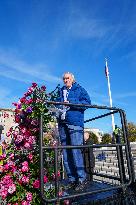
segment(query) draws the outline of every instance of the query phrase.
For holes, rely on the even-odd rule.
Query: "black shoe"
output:
[[[73,181],[74,182],[69,182],[68,185],[65,186],[65,190],[75,189],[74,188],[76,187],[77,183]]]
[[[88,181],[86,180],[82,181],[84,182],[79,182],[75,188],[75,191],[80,192],[80,191],[84,191],[84,190],[87,185]]]

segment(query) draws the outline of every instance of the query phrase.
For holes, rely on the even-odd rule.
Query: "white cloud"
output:
[[[33,80],[29,79],[25,76],[21,76],[20,74],[21,73],[13,70],[6,70],[5,68],[1,67],[0,68],[0,76],[5,77],[10,79],[15,80],[26,83],[31,83],[32,81]]]
[[[41,64],[31,65],[22,60],[18,59],[17,58],[17,57],[7,53],[0,51],[0,66],[1,68],[0,75],[3,76],[20,81],[27,82],[31,82],[33,78],[38,80],[42,80],[50,82],[60,82],[60,78],[51,74],[50,74],[49,70],[46,65]]]
[[[107,26],[105,25],[105,21],[97,19],[90,19],[86,17],[86,18],[82,16],[76,19],[72,19],[74,20],[70,22],[68,26],[68,30],[69,34],[70,34],[75,37],[84,38],[94,38],[99,39],[106,36],[111,31],[113,27],[111,26]]]

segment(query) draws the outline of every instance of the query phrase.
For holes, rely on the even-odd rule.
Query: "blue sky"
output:
[[[105,56],[108,60],[110,75],[111,89],[113,102],[113,106],[121,108],[125,110],[127,115],[127,120],[136,123],[136,111],[135,107],[136,97],[136,86],[135,82],[136,76],[136,63],[135,59],[136,53],[136,2],[132,0],[102,0],[98,1],[94,0],[16,0],[1,0],[0,3],[0,86],[1,93],[0,102],[0,107],[12,107],[12,102],[17,101],[23,94],[31,84],[31,82],[36,82],[41,85],[46,85],[48,91],[53,90],[58,83],[61,83],[61,76],[66,71],[73,72],[77,80],[88,92],[92,100],[92,104],[103,105],[109,105],[107,82],[104,71],[105,61]],[[92,116],[94,111],[91,110]]]

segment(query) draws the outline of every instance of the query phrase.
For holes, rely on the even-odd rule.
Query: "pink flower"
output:
[[[22,141],[24,137],[23,136],[23,135],[17,135],[17,137],[15,141],[17,143],[23,142]]]
[[[60,177],[60,171],[58,171],[57,176]]]
[[[26,142],[24,145],[24,147],[28,149],[32,147],[31,146],[30,143]]]
[[[35,136],[29,136],[28,143],[32,144],[35,143]]]
[[[24,184],[28,184],[30,179],[29,178],[29,177],[24,175],[20,181],[20,183],[23,182]]]
[[[21,172],[28,172],[29,169],[28,166],[23,166],[21,170],[23,171]]]
[[[9,157],[10,159],[14,159],[14,154],[12,152]]]
[[[20,100],[21,103],[25,103],[26,102],[26,98],[24,97],[23,96]]]
[[[27,200],[28,201],[32,201],[32,194],[33,193],[27,192],[26,196]]]
[[[29,160],[32,160],[33,159],[33,155],[31,154],[28,155]]]
[[[63,193],[61,190],[58,194],[60,198],[63,194]]]
[[[33,101],[33,99],[29,99],[27,103],[27,104],[31,104]]]
[[[25,161],[21,164],[24,166],[28,166],[28,161]]]
[[[15,117],[15,121],[16,123],[20,123],[20,119],[21,120],[19,115],[16,115]]]
[[[25,92],[27,93],[24,93],[24,97],[25,97],[29,96],[29,92]],[[27,101],[26,99],[26,101],[25,104]]]
[[[44,183],[47,183],[48,181],[48,180],[47,176],[44,176]]]
[[[45,91],[46,89],[46,87],[45,86],[41,86],[41,90]]]
[[[11,133],[9,130],[6,134],[7,138],[8,137],[12,134]]]
[[[17,103],[13,102],[15,103],[11,103],[15,106],[17,106]]]
[[[25,127],[21,129],[21,130],[23,134],[26,133],[27,129]]]
[[[10,172],[15,172],[17,168],[15,165],[15,162],[14,162],[9,159],[7,162],[7,168],[6,166],[5,171],[6,171],[8,167],[8,170],[12,171]]]
[[[21,102],[18,102],[16,107],[17,109],[21,109],[22,107]]]
[[[52,173],[52,174],[53,179],[57,178],[56,177],[55,173]],[[60,177],[60,171],[58,171],[57,176],[58,177]]]
[[[3,156],[4,159],[6,156],[6,154],[1,155]]]
[[[35,188],[39,188],[40,187],[40,183],[39,180],[35,180],[33,183],[33,187]]]
[[[6,154],[2,154],[0,157],[0,160],[2,160],[6,158]]]
[[[52,146],[57,146],[58,145],[58,141],[56,140],[55,139],[52,143]]]
[[[15,130],[13,133],[14,136],[17,136],[19,134],[19,130]]]
[[[6,172],[9,168],[9,167],[8,163],[4,165],[4,169]]]
[[[34,89],[37,85],[37,83],[33,82],[32,85],[32,86]]]
[[[24,200],[21,202],[21,205],[30,205],[30,203]]]
[[[13,193],[16,191],[16,186],[17,185],[13,184],[11,185],[10,185],[8,189],[8,193],[12,194]]]
[[[7,190],[3,190],[1,193],[2,199],[5,199],[6,198],[8,194]]]
[[[25,161],[21,164],[23,165],[21,170],[23,171],[21,172],[28,172],[29,168],[28,166],[28,162],[26,161]]]
[[[3,177],[3,182],[6,183],[10,181],[11,181],[11,177],[8,173],[7,175]]]
[[[23,165],[21,170],[23,171],[21,172],[28,172],[29,168],[28,166],[28,162],[26,161],[25,161],[21,164]]]
[[[30,94],[34,91],[34,87],[30,87],[29,89],[28,87],[28,93],[30,93]]]
[[[70,204],[69,200],[64,200],[64,205],[69,205]]]

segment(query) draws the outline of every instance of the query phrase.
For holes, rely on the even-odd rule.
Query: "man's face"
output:
[[[63,78],[63,81],[67,88],[70,88],[71,87],[73,82],[73,78],[72,78],[71,74],[65,74]]]

